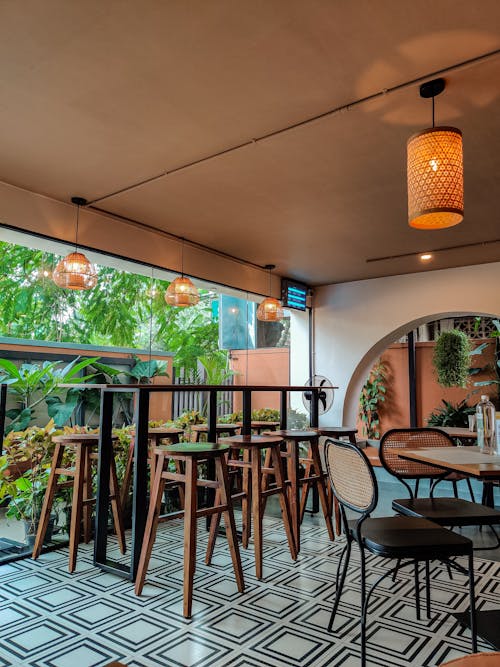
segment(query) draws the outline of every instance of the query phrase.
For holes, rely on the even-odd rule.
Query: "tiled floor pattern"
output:
[[[343,540],[329,543],[324,527],[316,520],[309,519],[303,526],[301,555],[295,564],[290,559],[279,520],[266,519],[264,581],[255,580],[252,550],[242,552],[246,585],[245,595],[238,595],[223,537],[218,540],[213,566],[204,566],[202,556],[207,534],[200,525],[193,620],[182,618],[182,522],[160,525],[144,593],[137,599],[130,582],[99,570],[92,565],[92,545],[81,546],[76,573],[67,573],[67,550],[45,554],[37,562],[26,560],[0,567],[0,664],[28,667],[97,667],[117,658],[131,667],[252,667],[359,666],[359,578],[355,553],[333,635],[326,631],[334,590],[332,582]],[[397,581],[386,580],[373,597],[369,618],[369,664],[386,667],[435,665],[470,651],[469,633],[458,626],[448,611],[467,608],[467,590],[465,578],[455,573],[451,582],[443,568],[435,566],[432,578],[433,620],[416,621],[412,573],[399,572]],[[486,609],[499,605],[500,564],[484,560],[476,560],[478,607]],[[369,562],[370,580],[383,571],[384,562],[372,557]]]

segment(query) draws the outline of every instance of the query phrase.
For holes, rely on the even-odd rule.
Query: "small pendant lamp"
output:
[[[284,316],[283,308],[280,301],[270,296],[264,299],[259,305],[257,309],[257,319],[261,321],[273,322],[282,320]],[[269,271],[269,295],[271,292],[271,272],[275,267],[275,265],[270,264],[263,267]]]
[[[75,244],[75,251],[69,254],[58,263],[53,273],[53,279],[56,285],[62,288],[74,290],[89,290],[96,286],[98,278],[95,266],[90,262],[86,256],[78,251],[78,236],[79,214],[80,206],[84,206],[88,203],[84,198],[78,197],[72,197],[71,202],[77,206]]]
[[[184,252],[184,239],[182,239],[181,262],[181,276],[179,276],[172,281],[165,292],[165,300],[168,305],[184,308],[196,305],[200,301],[200,296],[198,290],[189,278],[185,277],[183,272]]]
[[[407,144],[408,217],[409,225],[414,228],[427,230],[442,229],[459,224],[463,219],[464,210],[463,203],[463,164],[462,133],[458,128],[434,125],[434,98],[445,89],[445,79],[436,79],[421,85],[419,94],[424,98],[432,98],[432,128],[425,129],[409,138]]]

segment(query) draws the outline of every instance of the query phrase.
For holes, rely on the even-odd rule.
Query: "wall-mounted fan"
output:
[[[308,379],[305,383],[306,386],[321,387],[318,398],[319,416],[329,411],[333,405],[334,397],[334,389],[331,381],[327,378],[321,375],[314,375],[312,382]],[[312,392],[306,390],[303,392],[302,399],[305,408],[310,412]]]

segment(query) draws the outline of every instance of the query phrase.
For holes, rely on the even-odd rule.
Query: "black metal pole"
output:
[[[134,419],[135,427],[134,459],[135,461],[133,483],[132,516],[132,538],[131,561],[131,578],[135,582],[143,540],[148,508],[147,488],[148,474],[147,468],[148,448],[149,391],[140,388],[136,394],[136,401]]]
[[[210,390],[209,395],[208,418],[208,441],[214,443],[216,442],[217,434],[216,428],[217,420],[217,390]]]
[[[7,389],[7,384],[1,384],[0,387],[0,434],[1,438],[0,447],[0,453],[3,453],[3,441],[5,433],[5,423],[6,411]]]
[[[251,435],[251,414],[252,410],[251,405],[251,397],[252,393],[251,390],[245,389],[243,391],[243,423],[241,431],[242,435]]]
[[[311,387],[311,393],[310,416],[310,426],[313,428],[317,428],[319,425],[319,394],[320,388]]]
[[[280,396],[280,429],[287,430],[288,414],[287,416],[288,404],[288,398],[287,391],[282,390]]]
[[[113,402],[114,394],[110,391],[104,389],[101,393],[101,419],[99,435],[97,475],[96,511],[94,553],[94,564],[106,565],[109,498],[110,494],[110,468],[112,452],[112,432]]]
[[[409,398],[410,420],[410,427],[415,428],[417,425],[417,415],[416,392],[416,352],[414,331],[413,330],[408,333],[407,339],[408,341],[408,363],[409,385]]]

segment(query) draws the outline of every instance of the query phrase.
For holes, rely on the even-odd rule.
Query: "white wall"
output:
[[[351,424],[355,422],[359,392],[374,361],[387,346],[402,335],[426,321],[465,314],[500,315],[500,262],[452,269],[433,271],[325,286],[315,290],[315,372],[326,376],[339,386],[333,409],[319,420],[323,424]]]
[[[298,386],[304,385],[309,376],[309,315],[307,311],[305,312],[290,309],[290,384]],[[291,392],[290,397],[290,407],[300,412],[305,413],[305,409],[302,400],[302,394],[298,392]]]

